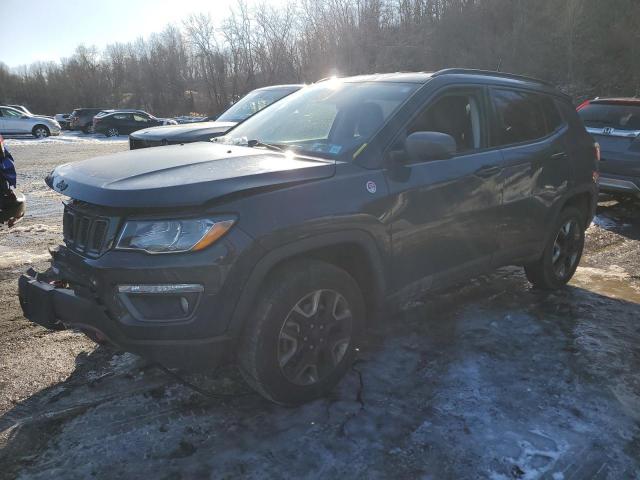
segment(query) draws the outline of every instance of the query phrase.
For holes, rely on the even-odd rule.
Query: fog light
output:
[[[203,285],[197,284],[162,284],[142,285],[118,285],[117,289],[120,302],[133,318],[139,321],[175,321],[188,320],[198,306],[204,291]]]
[[[183,296],[181,297],[180,298],[180,304],[183,312],[186,316],[189,312],[189,302],[187,298]]]

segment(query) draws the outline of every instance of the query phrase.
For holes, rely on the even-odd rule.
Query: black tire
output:
[[[324,396],[332,390],[345,374],[355,359],[357,342],[363,329],[365,309],[361,292],[356,282],[347,272],[333,265],[317,260],[297,260],[277,269],[267,280],[257,299],[240,341],[238,359],[241,372],[247,383],[265,398],[282,405],[298,405]],[[298,340],[290,339],[291,322],[299,326],[294,334]],[[300,302],[309,302],[311,308],[302,316],[304,304]],[[283,347],[287,342],[296,344],[283,354]],[[326,307],[330,302],[333,306],[330,313]],[[339,320],[336,314],[336,309],[341,310]],[[309,364],[314,357],[316,366]],[[343,339],[350,334],[348,343]]]
[[[40,124],[33,127],[32,132],[33,136],[37,138],[45,138],[50,136],[50,131],[48,127]]]
[[[574,207],[565,207],[554,224],[553,229],[541,258],[537,261],[525,266],[526,277],[535,287],[547,290],[553,290],[561,288],[571,279],[577,268],[583,251],[585,236],[584,214],[578,209]],[[567,225],[570,225],[567,233]]]
[[[86,134],[92,133],[93,126],[91,125],[93,124],[88,124],[82,127],[82,132]]]

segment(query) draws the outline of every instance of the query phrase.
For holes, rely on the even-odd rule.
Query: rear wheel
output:
[[[50,136],[50,132],[48,128],[44,125],[37,125],[33,128],[32,132],[33,136],[37,138],[45,138],[49,136]]]
[[[544,289],[558,289],[565,285],[572,277],[580,261],[584,246],[584,216],[576,207],[566,207],[561,213],[554,226],[553,232],[540,259],[533,263],[525,266],[525,271],[527,278],[534,286]]]
[[[313,260],[304,260],[289,264],[270,277],[266,286],[260,295],[243,334],[239,351],[239,364],[243,376],[252,387],[269,400],[286,405],[296,405],[324,396],[340,381],[354,360],[356,343],[361,332],[364,320],[364,302],[356,281],[345,271],[324,262]]]

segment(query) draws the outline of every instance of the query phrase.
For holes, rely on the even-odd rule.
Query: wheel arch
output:
[[[324,234],[286,244],[270,251],[259,260],[253,269],[238,299],[229,327],[230,334],[237,334],[241,331],[265,280],[277,269],[292,261],[304,258],[312,258],[324,261],[347,271],[359,285],[364,298],[368,319],[382,305],[386,290],[385,273],[383,261],[374,239],[367,232],[355,230],[343,232]]]
[[[49,133],[50,135],[50,128],[46,125],[42,123],[38,123],[32,127],[31,133],[35,136],[35,132],[37,128],[42,127],[46,129]]]
[[[583,224],[584,229],[588,228],[594,215],[597,204],[597,194],[595,194],[590,190],[585,190],[587,189],[574,192],[566,198],[564,200],[561,204],[555,216],[556,218],[562,210],[569,206],[574,207],[584,213]]]

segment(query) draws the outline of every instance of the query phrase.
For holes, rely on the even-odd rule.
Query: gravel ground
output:
[[[415,303],[372,330],[354,368],[331,397],[294,409],[279,408],[248,392],[232,366],[209,375],[188,376],[190,381],[208,389],[237,395],[231,398],[206,398],[137,357],[96,346],[76,332],[49,332],[23,320],[15,294],[17,275],[29,265],[46,265],[46,246],[60,242],[60,197],[48,190],[41,179],[57,164],[126,149],[124,141],[56,141],[8,140],[19,170],[19,182],[28,199],[28,217],[11,231],[0,230],[0,460],[0,478],[301,478],[313,478],[538,479],[640,479],[640,205],[629,202],[602,201],[596,220],[588,231],[585,255],[571,286],[555,294],[532,291],[519,268],[505,268]]]

